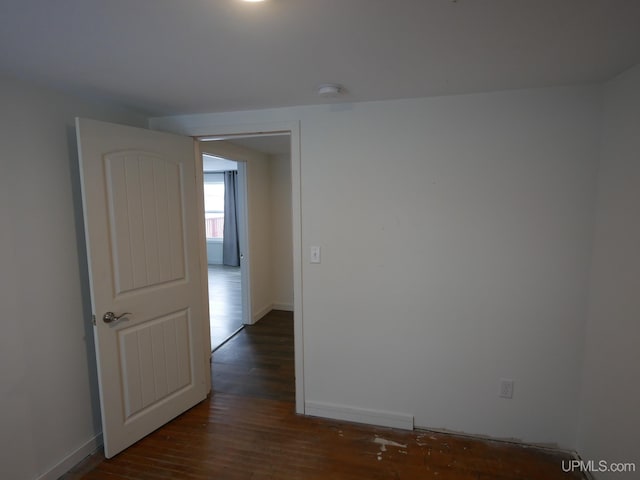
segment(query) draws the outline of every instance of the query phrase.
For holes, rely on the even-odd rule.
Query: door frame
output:
[[[245,325],[253,324],[251,297],[251,258],[249,246],[249,230],[247,178],[247,167],[246,162],[237,162],[238,189],[236,203],[238,226],[238,238],[240,253],[241,291],[242,317],[242,323]]]
[[[211,345],[210,322],[210,316],[208,294],[208,269],[202,267],[203,263],[207,264],[206,235],[204,221],[198,222],[199,254],[199,259],[201,283],[201,296],[204,319],[203,326],[207,331],[207,335],[204,335],[204,348],[205,356],[204,360],[206,368],[206,387],[208,395],[211,392],[212,386]],[[194,139],[195,168],[196,186],[196,202],[197,218],[205,219],[204,196],[204,174],[202,153],[200,149],[200,142]]]
[[[276,134],[290,134],[290,150],[292,222],[293,271],[294,306],[294,346],[295,368],[295,399],[296,413],[305,414],[304,350],[302,264],[301,176],[300,121],[280,122],[242,123],[229,125],[212,122],[207,124],[206,120],[196,125],[174,124],[165,130],[175,133],[192,136],[197,141],[204,137],[218,137],[222,140],[255,135]],[[197,154],[200,158],[196,174],[199,184],[202,180],[202,158],[198,148]],[[204,248],[204,232],[202,238],[202,248]],[[202,212],[204,212],[204,206],[202,201]],[[207,330],[206,335],[211,336]]]

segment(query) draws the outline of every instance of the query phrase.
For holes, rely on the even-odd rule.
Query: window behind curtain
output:
[[[207,240],[222,240],[224,227],[224,173],[210,173],[204,172],[204,196],[205,218],[205,228]]]

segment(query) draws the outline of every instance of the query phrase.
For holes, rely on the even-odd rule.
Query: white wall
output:
[[[577,414],[600,127],[601,89],[595,86],[545,89],[368,103],[298,107],[257,111],[185,116],[151,120],[152,127],[186,133],[211,132],[213,126],[300,121],[303,271],[304,375],[306,402],[411,414],[419,425],[575,447]],[[514,400],[498,399],[498,380],[503,376],[516,381]],[[322,246],[322,265],[307,264],[309,245]]]
[[[293,262],[292,251],[291,186],[290,159],[289,155],[277,156],[260,156],[247,161],[249,220],[249,226],[251,269],[252,315],[254,321],[258,320],[273,308],[289,310],[293,310]]]
[[[638,472],[626,476],[618,473],[598,474],[597,479],[638,478],[640,470],[640,443],[637,436],[640,431],[640,417],[638,410],[640,403],[640,348],[638,344],[640,337],[640,109],[640,64],[607,84],[605,89],[602,152],[599,176],[596,227],[586,343],[579,444],[578,450],[584,459],[612,462],[635,462]]]
[[[0,141],[2,157],[0,165],[0,209],[2,224],[0,231],[0,304],[2,308],[2,333],[0,337],[0,465],[0,478],[15,479],[56,478],[82,458],[72,454],[84,455],[95,446],[95,437],[101,430],[91,328],[88,324],[90,312],[88,292],[86,288],[83,241],[78,231],[81,226],[77,172],[76,148],[73,122],[76,115],[122,123],[144,126],[146,121],[142,116],[104,105],[91,103],[5,78],[0,78]]]
[[[247,177],[249,228],[249,240],[251,271],[251,287],[252,319],[254,323],[271,310],[273,302],[273,291],[271,246],[272,242],[271,227],[271,203],[269,169],[269,160],[267,155],[257,154],[256,156],[247,162]]]
[[[269,156],[269,185],[271,201],[270,207],[271,227],[271,251],[270,255],[272,260],[272,295],[274,308],[293,310],[293,268],[292,223],[291,178],[290,155]]]

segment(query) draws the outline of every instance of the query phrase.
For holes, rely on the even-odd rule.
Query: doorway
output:
[[[282,132],[275,134],[199,139],[202,153],[205,188],[208,177],[210,182],[223,181],[213,175],[237,165],[238,177],[238,226],[240,250],[240,270],[221,264],[220,255],[215,256],[214,247],[220,250],[220,243],[214,244],[215,240],[207,238],[208,271],[212,350],[222,345],[245,325],[253,324],[273,310],[294,311],[292,203],[291,184],[291,134]],[[207,208],[205,199],[205,210],[210,210],[207,226],[207,237],[217,234],[209,224],[220,220],[215,208]],[[212,192],[216,185],[209,185]],[[218,189],[224,188],[219,182]]]
[[[243,327],[243,319],[240,257],[238,220],[241,216],[238,207],[238,163],[203,152],[202,157],[207,273],[210,326],[211,350],[215,351]]]
[[[296,414],[305,414],[305,386],[303,318],[302,260],[301,173],[301,134],[299,121],[242,121],[231,124],[222,124],[212,120],[204,119],[202,123],[192,124],[154,122],[154,128],[190,135],[199,141],[200,146],[207,144],[211,140],[230,140],[265,135],[269,136],[284,135],[289,137],[290,159],[289,167],[291,179],[289,194],[291,203],[291,228],[293,260],[293,304],[295,379]],[[236,150],[240,157],[235,160],[241,160],[247,157]],[[244,287],[251,287],[243,284],[243,297],[247,296]],[[207,275],[203,269],[202,275]],[[247,280],[243,277],[243,283]]]

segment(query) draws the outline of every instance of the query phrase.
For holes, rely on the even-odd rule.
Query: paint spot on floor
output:
[[[407,445],[396,442],[379,437],[376,436],[372,442],[380,446],[380,450],[377,454],[378,461],[382,461],[383,452],[387,452],[387,447],[393,447],[406,449]],[[407,452],[400,450],[401,453],[407,454]]]
[[[383,437],[377,437],[372,441],[375,443],[379,445],[380,445],[381,452],[382,451],[386,451],[386,446],[391,446],[401,448],[407,448],[407,444],[402,444],[382,438]]]

